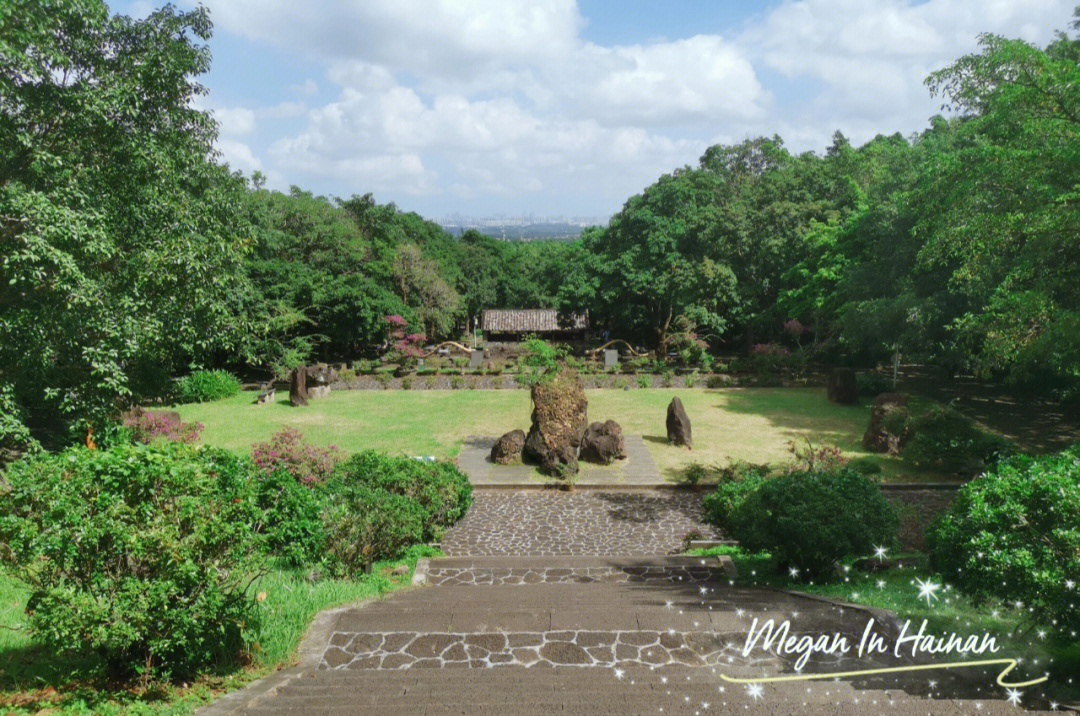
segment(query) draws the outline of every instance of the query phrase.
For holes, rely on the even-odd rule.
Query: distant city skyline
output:
[[[214,25],[212,70],[199,80],[210,92],[197,105],[212,112],[220,124],[219,151],[234,170],[264,172],[269,188],[286,190],[292,185],[332,197],[371,193],[377,199],[426,216],[515,214],[607,216],[663,174],[696,162],[709,145],[779,134],[790,149],[824,151],[837,129],[858,145],[878,134],[921,132],[942,106],[924,84],[927,74],[976,49],[979,33],[990,32],[1044,44],[1070,23],[1075,0],[820,0],[716,1],[488,0],[310,0],[178,0],[180,6],[206,5]],[[112,9],[139,16],[164,3],[159,0],[117,0]]]

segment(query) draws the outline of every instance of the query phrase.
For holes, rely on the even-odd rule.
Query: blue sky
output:
[[[708,145],[777,133],[795,150],[823,150],[836,129],[858,143],[879,134],[922,130],[940,104],[922,85],[926,73],[975,48],[979,32],[995,32],[1042,44],[1069,24],[1075,0],[804,0],[762,3],[727,0],[607,0],[307,0],[204,0],[214,21],[213,68],[203,81],[210,93],[200,103],[220,120],[219,150],[232,167],[247,173],[260,169],[275,189],[295,185],[334,197],[366,193],[433,218],[450,214],[607,215],[663,173],[695,162]],[[142,16],[159,4],[142,0],[114,3],[113,10]]]

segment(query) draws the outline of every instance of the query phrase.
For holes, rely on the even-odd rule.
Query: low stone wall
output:
[[[924,550],[925,544],[925,532],[935,517],[948,508],[962,483],[900,483],[895,484],[882,484],[882,490],[888,500],[897,508],[901,518],[900,540],[904,549]]]

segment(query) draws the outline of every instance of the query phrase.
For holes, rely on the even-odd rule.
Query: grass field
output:
[[[835,444],[851,457],[868,455],[859,444],[869,418],[869,405],[840,406],[826,400],[824,388],[736,388],[719,390],[681,389],[587,390],[590,420],[616,419],[627,434],[641,434],[663,474],[673,480],[687,463],[724,464],[730,459],[772,464],[788,459],[787,442],[792,441]],[[347,452],[373,448],[393,454],[430,455],[442,458],[454,458],[467,436],[497,436],[514,428],[529,429],[530,406],[527,390],[458,390],[337,391],[305,408],[293,408],[285,395],[269,406],[254,406],[252,392],[217,402],[178,406],[184,420],[204,423],[203,443],[246,453],[254,442],[265,440],[283,425],[294,426],[313,442],[337,445]],[[666,444],[666,405],[677,394],[683,402],[693,425],[694,449],[677,448]],[[896,458],[879,458],[885,479],[924,481],[941,477],[922,472]]]

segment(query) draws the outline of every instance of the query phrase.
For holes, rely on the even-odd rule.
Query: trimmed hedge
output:
[[[777,570],[796,568],[805,577],[828,579],[834,576],[834,567],[841,559],[869,554],[878,546],[893,547],[898,541],[899,519],[894,508],[885,498],[876,482],[848,467],[826,471],[792,472],[769,478],[754,474],[742,480],[722,483],[715,494],[705,500],[706,517],[739,542],[745,550],[770,552]]]
[[[1074,629],[1080,628],[1080,444],[1057,454],[1037,457],[1015,456],[999,462],[994,469],[962,487],[948,510],[937,518],[926,538],[933,566],[963,592],[978,601],[997,599],[1013,603],[1020,601],[1038,619]]]
[[[417,500],[359,483],[333,479],[326,486],[328,499],[325,503],[323,517],[326,533],[327,565],[333,573],[340,575],[369,572],[374,561],[398,557],[407,547],[421,542],[424,534],[424,510]]]
[[[424,528],[423,539],[429,541],[438,539],[444,530],[465,515],[472,501],[472,488],[467,476],[450,462],[430,462],[404,457],[391,457],[372,451],[365,451],[353,456],[338,466],[334,477],[347,484],[356,484],[410,498],[417,502],[422,512]]]

